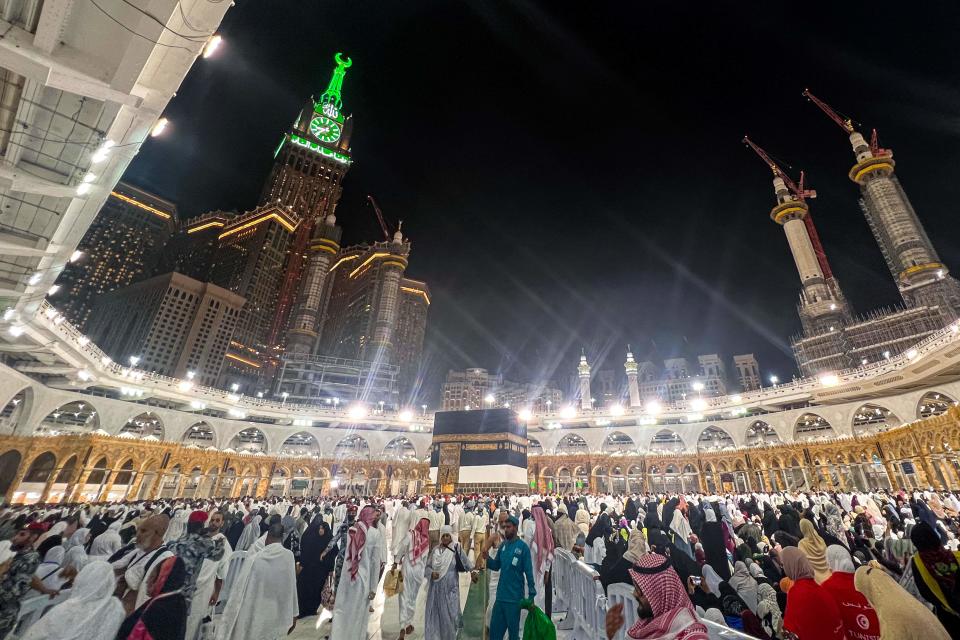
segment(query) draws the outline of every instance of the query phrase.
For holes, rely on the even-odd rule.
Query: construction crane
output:
[[[764,150],[746,136],[743,137],[743,143],[751,148],[768,166],[776,177],[780,178],[788,189],[800,202],[804,202],[808,198],[816,198],[816,191],[805,187],[805,175],[803,171],[800,172],[799,183],[795,183]],[[809,210],[803,219],[810,240],[817,258],[818,263],[826,279],[833,279],[832,272],[824,250],[811,216]]]
[[[375,212],[380,226],[384,234],[386,241],[391,241],[391,235],[382,212],[376,201],[372,195],[368,195],[367,200],[372,206]]]
[[[843,117],[826,103],[814,95],[809,89],[805,89],[802,95],[812,102],[849,135],[855,132],[855,128],[852,119]],[[874,157],[887,156],[893,155],[890,150],[879,147],[877,130],[873,129],[871,134],[870,145],[871,152]]]

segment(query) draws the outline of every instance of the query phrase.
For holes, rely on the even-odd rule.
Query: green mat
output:
[[[478,582],[471,585],[463,613],[463,627],[458,637],[462,640],[483,640],[486,609],[488,602],[488,591],[489,573],[485,571],[480,574]]]

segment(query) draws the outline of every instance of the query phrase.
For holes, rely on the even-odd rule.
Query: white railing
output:
[[[568,616],[557,629],[573,629],[570,640],[594,640],[607,638],[605,622],[607,609],[616,604],[623,604],[624,624],[615,636],[613,640],[628,640],[626,632],[638,619],[637,609],[638,603],[633,596],[633,584],[610,584],[605,596],[597,572],[578,560],[568,551],[557,548],[551,574],[554,581],[555,597],[563,597],[568,606]],[[706,626],[711,640],[754,640],[752,637],[725,626],[701,618],[700,622]],[[573,627],[568,626],[572,615]]]
[[[184,402],[205,400],[219,403],[218,409],[255,409],[299,415],[319,421],[388,422],[429,429],[433,421],[433,413],[418,413],[414,409],[373,411],[359,418],[346,407],[329,408],[322,405],[290,402],[236,395],[225,390],[194,384],[188,381],[126,367],[112,361],[104,352],[61,316],[55,308],[44,299],[34,319],[42,328],[59,336],[88,359],[88,369],[114,379],[99,381],[122,387],[128,385],[160,389],[182,397]],[[807,377],[754,391],[731,395],[705,398],[706,410],[695,411],[692,406],[693,398],[681,403],[663,403],[662,418],[681,419],[692,413],[732,412],[729,418],[741,417],[735,411],[791,400],[811,399],[814,392],[828,387],[840,387],[900,370],[946,345],[960,341],[960,322],[956,322],[924,338],[911,349],[881,361],[834,373],[830,385],[825,385],[821,377]],[[614,416],[609,408],[578,409],[575,417],[563,418],[561,406],[534,415],[529,422],[571,422],[644,417],[645,409],[641,407],[625,407]],[[728,417],[711,415],[711,421]]]

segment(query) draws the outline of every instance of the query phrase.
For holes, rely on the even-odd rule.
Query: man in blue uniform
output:
[[[500,572],[490,626],[490,640],[502,640],[507,633],[509,640],[519,640],[520,601],[524,598],[524,579],[526,579],[526,598],[534,598],[536,594],[530,547],[517,536],[518,519],[512,516],[507,519],[502,528],[504,540],[500,546],[495,557],[488,560],[486,569]],[[488,540],[484,550],[485,554],[489,548],[492,540]]]

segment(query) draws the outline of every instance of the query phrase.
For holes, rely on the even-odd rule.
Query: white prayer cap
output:
[[[453,535],[452,527],[449,525],[443,525],[441,528],[440,532],[441,536],[444,534],[448,534]]]

